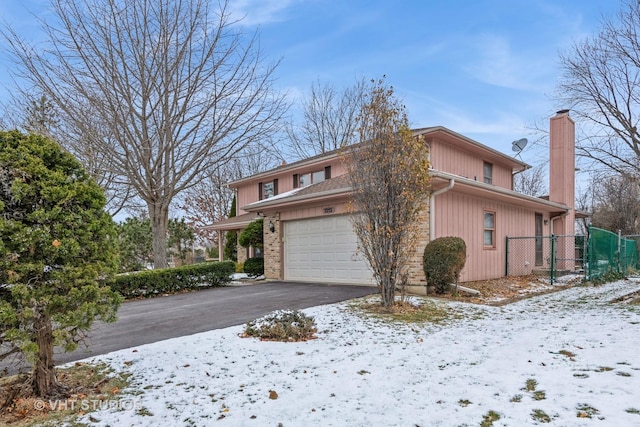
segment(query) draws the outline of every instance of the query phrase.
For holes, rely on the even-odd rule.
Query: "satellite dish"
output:
[[[523,138],[512,142],[512,150],[515,152],[520,153],[526,146],[528,142],[527,138]]]

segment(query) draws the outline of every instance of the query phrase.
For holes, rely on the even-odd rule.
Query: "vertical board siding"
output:
[[[484,179],[484,171],[483,167],[485,161],[493,165],[492,178],[492,184],[503,188],[512,189],[512,171],[510,167],[479,157],[461,150],[435,138],[431,143],[431,164],[433,169],[461,176],[470,179],[475,179],[482,183]]]
[[[286,221],[324,216],[329,216],[338,214],[344,214],[348,212],[347,210],[346,203],[332,203],[332,204],[310,207],[296,209],[280,212],[280,220]],[[330,214],[325,214],[324,210],[326,206],[333,208],[333,212]]]
[[[286,171],[279,172],[276,168],[271,175],[262,177],[236,186],[237,192],[237,198],[238,214],[247,213],[239,208],[258,201],[259,199],[258,182],[269,182],[273,180],[278,180],[277,189],[277,193],[280,194],[293,190],[293,178],[294,174],[300,175],[316,171],[324,171],[326,167],[331,167],[331,176],[334,178],[344,174],[345,168],[342,162],[339,158],[334,158],[329,161],[324,161],[298,168],[293,168]]]
[[[435,221],[436,229],[435,237],[454,236],[463,238],[467,246],[467,262],[461,274],[461,281],[469,281],[482,280],[504,276],[506,265],[506,237],[531,236],[535,235],[535,212],[528,209],[457,193],[453,190],[436,197],[435,205],[436,217]],[[496,242],[496,249],[485,249],[483,243],[483,214],[486,210],[495,212]]]

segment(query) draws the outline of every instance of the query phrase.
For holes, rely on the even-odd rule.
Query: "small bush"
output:
[[[261,318],[255,320],[247,324],[245,328],[244,336],[249,337],[256,337],[263,340],[288,342],[289,341],[304,341],[314,338],[314,335],[317,331],[314,318],[306,315],[298,310],[277,310]]]
[[[263,247],[263,220],[262,218],[251,222],[240,234],[238,238],[238,242],[241,246],[246,247],[251,247],[262,249]]]
[[[172,268],[144,271],[118,275],[108,282],[109,286],[126,298],[151,297],[161,294],[178,292],[184,290],[224,286],[231,281],[230,276],[235,272],[235,263],[231,261],[209,262]]]
[[[464,266],[466,261],[466,244],[462,238],[449,236],[438,238],[428,243],[424,250],[423,261],[423,266],[428,285],[432,285],[436,287],[436,292],[440,294],[445,293],[448,289],[450,284],[458,282],[460,273]]]
[[[600,285],[612,282],[621,280],[625,278],[625,274],[612,270],[608,270],[608,271],[598,276],[592,278],[590,281],[593,285]]]
[[[238,273],[243,273],[244,271],[244,263],[240,262],[237,262],[235,265],[235,272]]]
[[[260,258],[254,257],[255,258],[250,258],[245,261],[243,268],[245,273],[252,277],[256,277],[264,274],[264,258]]]

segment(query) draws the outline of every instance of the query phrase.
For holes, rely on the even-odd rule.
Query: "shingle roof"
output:
[[[242,207],[242,209],[256,211],[263,207],[272,207],[280,204],[298,200],[306,200],[311,198],[316,194],[319,198],[323,195],[334,195],[346,193],[351,190],[347,175],[340,175],[340,176],[304,187],[291,192],[266,199],[251,203]]]
[[[204,229],[221,230],[229,230],[240,229],[246,227],[250,222],[259,218],[255,213],[246,213],[233,217],[224,219],[217,222],[211,225],[203,227]]]

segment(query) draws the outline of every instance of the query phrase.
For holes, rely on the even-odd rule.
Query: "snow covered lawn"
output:
[[[552,425],[561,426],[640,426],[640,305],[610,302],[616,298],[640,289],[640,281],[632,280],[595,287],[578,287],[497,307],[438,301],[439,305],[451,311],[452,319],[443,324],[409,325],[363,316],[351,307],[353,302],[312,308],[303,311],[315,317],[319,328],[318,339],[299,343],[273,343],[238,337],[242,325],[110,353],[90,360],[107,362],[118,371],[133,373],[132,385],[121,398],[135,400],[135,409],[114,408],[86,415],[83,421],[91,425],[132,426],[210,426],[333,426],[478,426],[491,411],[500,415],[494,426]]]

